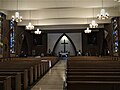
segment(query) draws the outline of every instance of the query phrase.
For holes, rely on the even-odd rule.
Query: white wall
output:
[[[54,46],[57,41],[62,34],[63,33],[49,33],[48,36],[48,45],[47,43],[48,47],[47,45],[48,49],[50,49],[52,52],[54,47]],[[47,49],[47,51],[48,51],[48,50]]]
[[[80,50],[82,51],[82,34],[80,33],[66,33],[71,39],[73,42],[75,46],[77,51]]]
[[[66,35],[68,35],[71,39],[73,42],[75,46],[77,51],[80,50],[82,51],[82,34],[80,33],[66,33]],[[48,36],[48,49],[52,49],[50,50],[53,51],[54,46],[57,41],[63,33],[49,33]],[[72,45],[69,40],[65,41],[69,44],[66,45],[66,50],[69,51],[70,51],[70,55],[75,55],[74,49]],[[64,47],[63,44],[60,43],[63,43],[63,40],[60,40],[58,43],[58,44],[55,51],[57,55],[59,53],[57,52],[64,51]]]

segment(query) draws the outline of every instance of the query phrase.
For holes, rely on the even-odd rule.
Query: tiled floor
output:
[[[51,69],[50,69],[48,73],[34,86],[31,90],[63,90],[63,86],[65,78],[65,74],[66,64],[66,60],[61,60]]]

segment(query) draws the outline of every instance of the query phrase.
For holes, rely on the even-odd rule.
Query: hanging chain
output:
[[[94,18],[94,7],[93,9],[93,20]]]
[[[17,12],[18,10],[18,0],[17,1]]]
[[[31,21],[31,9],[30,11],[30,23]]]
[[[103,8],[103,0],[102,1],[102,10]]]

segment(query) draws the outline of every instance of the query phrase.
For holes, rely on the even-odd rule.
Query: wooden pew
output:
[[[49,66],[49,61],[51,60],[42,60],[38,58],[11,58],[13,59],[2,61],[4,62],[0,62],[0,73],[15,73],[20,72],[21,74],[21,90],[25,90],[28,89],[29,86],[33,85],[34,81],[36,81],[48,71],[50,67]],[[56,59],[52,61],[52,65],[54,65],[57,61]],[[12,74],[11,76],[13,77]],[[18,88],[17,90],[19,90]]]
[[[11,77],[9,76],[0,76],[0,90],[12,90],[11,87]]]
[[[116,75],[112,76],[113,75],[68,75],[67,77],[67,81],[120,81],[120,76]]]
[[[111,58],[106,59],[106,60],[99,58],[99,60],[94,57],[94,59],[90,58],[91,59],[87,59],[82,57],[82,59],[78,58],[76,59],[78,60],[71,58],[73,59],[68,60],[67,65],[67,70],[66,68],[67,75],[66,73],[67,77],[67,90],[75,90],[73,89],[78,90],[120,90],[120,62],[117,60],[108,60]]]
[[[16,59],[9,62],[16,62],[26,64],[26,63],[33,67],[33,78],[35,82],[37,79],[38,78],[40,78],[40,68],[41,64],[40,66],[41,62],[40,60],[24,60],[26,59],[20,60],[18,59],[17,61]]]
[[[42,77],[49,70],[50,66],[52,67],[54,64],[57,63],[58,60],[58,57],[50,56],[50,57],[34,58],[32,57],[32,58],[13,58],[12,61],[18,60],[18,61],[23,61],[26,60],[26,61],[35,61],[36,62],[36,61],[38,62],[38,61],[40,62],[41,61],[43,60],[43,62],[41,63],[41,65],[39,64],[39,65],[37,65],[38,68],[38,70],[41,69],[40,71],[35,72],[35,76],[36,76],[37,73],[38,77],[40,77],[40,72]],[[48,60],[48,63],[45,64],[44,60]],[[35,77],[35,80],[38,79]],[[34,69],[34,66],[33,69]],[[49,65],[48,64],[49,63]],[[37,63],[38,64],[38,63]],[[50,64],[51,64],[51,65]],[[36,67],[36,66],[35,67]],[[49,67],[48,67],[49,66]],[[35,69],[36,70],[36,69]],[[34,72],[34,71],[33,71]]]
[[[37,76],[39,78],[43,76],[50,68],[49,67],[49,61],[47,60],[42,60],[38,58],[21,58],[23,59],[19,58],[21,59],[18,58],[11,61],[14,62],[12,61],[16,62],[14,61],[18,62],[16,61],[21,62],[26,62],[30,64],[31,65],[33,65],[34,72],[33,70],[34,73],[35,81],[37,80]]]
[[[88,71],[84,72],[80,71],[81,72],[73,71],[69,71],[68,70],[67,75],[114,75],[112,76],[116,75],[120,75],[120,71],[114,72],[110,71],[108,72],[98,71],[100,72],[94,71]]]
[[[81,61],[83,60],[76,61],[75,59],[75,61],[71,60],[73,61],[68,61],[67,64],[67,68],[105,68],[103,67],[108,68],[106,67],[110,68],[111,66],[115,68],[116,68],[120,67],[120,62],[118,61],[91,61],[85,60]]]
[[[49,69],[49,61],[47,60],[41,60],[41,71],[42,77]]]
[[[112,82],[114,81],[68,81],[67,84],[68,88],[67,86],[67,90],[120,90],[120,82],[116,81]]]
[[[17,72],[21,73],[21,85],[22,83],[21,88],[23,90],[27,90],[28,86],[28,70],[26,69],[10,69],[6,68],[8,69],[0,69],[0,72],[6,72],[4,73],[8,72],[13,73],[17,73]]]
[[[28,80],[29,78],[28,83],[30,86],[33,82],[33,68],[30,64],[22,62],[3,62],[1,63],[0,64],[0,70],[3,69],[4,71],[4,69],[8,70],[6,69],[13,70],[17,70],[15,71],[19,70],[23,70],[27,69],[28,71]]]
[[[23,60],[25,61],[21,60],[22,61],[16,60],[12,60],[14,61],[9,61],[0,63],[0,71],[10,72],[8,71],[13,72],[22,72],[18,70],[24,69],[22,70],[27,69],[27,72],[24,74],[23,72],[21,79],[22,77],[23,86],[24,90],[26,90],[28,88],[28,84],[29,82],[29,86],[33,84],[33,75],[35,75],[35,80],[37,80],[37,65],[34,65],[36,64],[32,62],[34,61],[30,61],[26,60],[27,61]],[[34,74],[33,71],[33,67],[32,69],[33,64],[35,68],[34,69]],[[39,65],[39,69],[40,71],[40,67]],[[36,62],[35,60],[34,62]],[[8,69],[9,67],[9,71]]]
[[[112,59],[116,60],[118,60],[113,58],[115,57],[108,56],[104,57],[103,55],[103,57],[93,56],[75,56],[73,57],[68,57],[68,60],[114,60]]]
[[[87,72],[81,72],[83,73],[79,72],[75,73],[76,72],[72,72],[72,75],[69,71],[69,73],[67,73],[67,80],[66,78],[67,82],[67,90],[74,90],[75,87],[75,90],[119,90],[120,88],[120,72],[114,72],[116,73],[112,72],[107,73],[101,72],[95,72],[93,73],[89,72],[85,73]],[[100,87],[102,89],[97,89]],[[111,88],[114,87],[116,89]],[[112,87],[111,86],[112,84]],[[107,88],[104,88],[105,87]]]
[[[41,60],[48,60],[50,63],[51,64],[50,67],[53,67],[58,61],[58,57],[52,56],[44,56],[46,57],[41,57]]]
[[[21,90],[21,73],[11,72],[0,72],[0,77],[3,76],[7,76],[5,77],[10,76],[11,78],[11,86],[12,90]]]

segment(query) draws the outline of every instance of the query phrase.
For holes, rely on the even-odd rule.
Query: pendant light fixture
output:
[[[41,32],[38,27],[37,30],[33,33],[37,34],[41,34]]]
[[[84,30],[84,33],[91,33],[91,30],[89,28],[88,26],[86,30]],[[87,22],[88,24],[88,20],[87,18]]]
[[[90,28],[97,28],[98,26],[98,25],[94,19],[94,8],[93,10],[93,19],[91,23],[89,24]]]
[[[104,20],[109,18],[109,14],[107,13],[103,7],[103,0],[102,1],[102,8],[100,12],[101,13],[97,15],[97,18],[100,20]]]
[[[41,34],[41,32],[39,28],[37,28],[37,30],[33,33],[37,34]],[[37,20],[37,24],[38,26],[38,22]]]
[[[91,33],[91,30],[89,28],[88,26],[86,30],[83,31],[86,33]]]
[[[34,27],[31,22],[31,9],[30,11],[30,18],[29,23],[26,27],[27,30],[33,30],[34,28]]]
[[[20,13],[18,11],[18,0],[17,1],[17,12],[16,10],[15,15],[12,16],[12,20],[16,22],[22,22],[22,16],[20,16]]]

